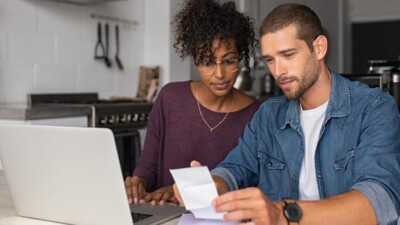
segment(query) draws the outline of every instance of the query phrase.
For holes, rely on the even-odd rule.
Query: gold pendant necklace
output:
[[[235,90],[233,90],[233,99],[228,112],[227,112],[222,120],[213,127],[211,127],[205,119],[201,110],[201,109],[197,94],[197,91],[201,85],[201,84],[196,88],[195,93],[195,97],[196,99],[199,112],[200,115],[202,119],[207,126],[210,130],[211,132],[216,129],[219,125],[223,123],[229,114],[234,104],[235,100]]]

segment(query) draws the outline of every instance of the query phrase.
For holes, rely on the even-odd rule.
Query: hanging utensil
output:
[[[94,58],[97,59],[104,59],[106,52],[104,45],[102,42],[102,33],[101,24],[99,21],[97,31],[97,35],[98,39],[96,44],[95,47],[95,54]]]
[[[123,70],[123,65],[119,57],[119,27],[117,24],[115,27],[116,43],[116,51],[115,60],[119,69]]]
[[[109,57],[108,58],[109,48],[109,27],[107,23],[105,25],[105,55],[104,57],[106,66],[109,67],[113,66],[112,65],[112,63]]]

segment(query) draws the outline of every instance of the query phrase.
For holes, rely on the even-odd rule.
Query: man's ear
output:
[[[326,56],[328,48],[328,41],[326,36],[324,35],[320,35],[314,40],[313,44],[314,50],[316,55],[318,59],[319,60],[323,59]]]

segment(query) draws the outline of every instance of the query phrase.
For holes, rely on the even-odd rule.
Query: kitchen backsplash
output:
[[[98,92],[101,98],[107,98],[113,95],[122,95],[133,96],[136,92],[139,67],[143,62],[144,28],[143,24],[145,0],[118,1],[91,5],[78,5],[51,1],[37,0],[0,0],[0,102],[25,102],[27,93],[56,92]],[[94,50],[97,39],[97,24],[100,20],[103,26],[103,44],[104,42],[104,23],[108,23],[110,28],[109,39],[109,56],[113,61],[116,52],[115,35],[115,25],[119,24],[120,42],[120,49],[119,56],[124,65],[124,70],[118,69],[114,60],[112,68],[107,68],[103,62],[94,59]],[[91,17],[92,14],[109,16],[137,22],[135,26],[116,21],[108,21]]]

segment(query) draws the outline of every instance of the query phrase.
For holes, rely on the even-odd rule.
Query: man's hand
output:
[[[146,182],[143,178],[136,176],[130,177],[130,176],[126,178],[125,182],[125,186],[128,200],[129,204],[134,203],[138,203],[146,194],[147,196],[146,187]]]
[[[217,198],[213,201],[213,206],[217,212],[227,212],[224,216],[224,220],[229,221],[240,221],[252,219],[250,223],[246,223],[246,225],[251,224],[257,225],[260,224],[273,224],[280,225],[287,224],[287,220],[285,218],[283,214],[283,203],[279,202],[272,202],[264,195],[260,189],[252,187],[240,190],[229,192],[222,195]]]

